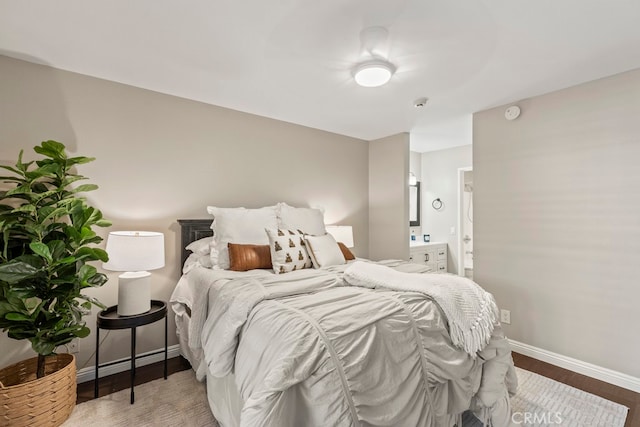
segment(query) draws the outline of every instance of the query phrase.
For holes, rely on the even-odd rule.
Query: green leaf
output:
[[[39,242],[34,242],[29,244],[29,246],[34,253],[44,258],[49,262],[52,262],[52,256],[48,246],[46,244]]]
[[[7,165],[0,165],[0,168],[10,171],[20,176],[23,176],[23,174],[20,170]],[[4,180],[4,177],[3,178]]]
[[[97,261],[108,262],[108,254],[104,250],[97,248],[82,247],[75,253],[75,257],[80,260],[84,259],[86,261]]]
[[[43,301],[38,298],[33,297],[35,298],[28,298],[24,300],[25,307],[30,313],[34,311],[42,302]]]
[[[113,224],[111,222],[107,220],[102,219],[97,221],[96,221],[95,225],[101,227],[109,227]]]
[[[92,304],[97,306],[101,308],[102,309],[106,309],[106,306],[103,304],[97,299],[83,294],[79,296],[79,298],[84,300],[87,302],[82,304]]]
[[[41,355],[45,355],[46,356],[52,354],[55,350],[55,344],[39,340],[38,341],[35,337],[29,341],[31,341],[33,350],[37,353]]]
[[[41,154],[47,157],[58,160],[62,160],[66,159],[65,146],[61,143],[51,140],[43,141],[40,146],[36,146],[33,148],[36,153]]]
[[[95,158],[91,157],[87,157],[81,156],[79,157],[75,157],[67,159],[67,163],[68,165],[72,165],[83,164],[91,162],[95,160]]]
[[[73,256],[69,256],[58,260],[53,264],[58,265],[63,265],[73,263],[75,263],[77,259]]]
[[[90,334],[90,330],[88,327],[84,326],[82,326],[79,330],[75,332],[75,335],[80,338],[84,338],[88,336]]]
[[[11,285],[32,277],[38,274],[40,270],[24,262],[14,260],[6,263],[0,264],[0,281],[4,281]]]
[[[108,281],[108,277],[104,274],[102,273],[98,273],[89,279],[87,282],[90,287],[99,287],[103,285]]]
[[[32,320],[30,316],[25,315],[21,313],[13,312],[5,314],[5,318],[8,320],[15,321],[30,321]]]
[[[36,211],[36,207],[34,205],[30,204],[25,204],[13,209],[11,213],[18,213],[23,212],[28,213],[32,213]]]
[[[62,216],[66,215],[67,211],[64,207],[60,207],[60,208],[53,209],[52,211],[47,214],[47,216],[41,219],[40,222],[41,223],[52,220],[58,217],[62,217]]]
[[[82,266],[78,272],[78,278],[79,278],[81,282],[85,282],[97,274],[97,269],[89,264],[86,264]]]
[[[22,195],[32,194],[31,188],[29,184],[22,184],[6,192],[5,197],[11,196]]]
[[[71,192],[75,194],[76,193],[84,192],[93,191],[98,189],[98,186],[94,184],[83,184],[73,189]]]
[[[25,175],[28,179],[33,180],[43,177],[54,177],[61,172],[61,168],[59,164],[53,163],[48,163],[26,173]]]

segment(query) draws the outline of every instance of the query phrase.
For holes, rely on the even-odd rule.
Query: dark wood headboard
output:
[[[178,219],[177,222],[179,223],[181,230],[181,239],[180,243],[181,247],[180,256],[180,271],[182,271],[182,267],[190,253],[191,252],[184,248],[190,243],[199,239],[214,235],[213,231],[210,227],[213,220],[211,218],[207,219]]]

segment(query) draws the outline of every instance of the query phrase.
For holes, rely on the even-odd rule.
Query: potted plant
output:
[[[0,196],[0,327],[12,339],[29,340],[38,357],[32,359],[33,372],[21,376],[12,371],[30,370],[19,364],[3,369],[0,378],[3,396],[8,388],[21,385],[8,382],[29,383],[30,388],[37,387],[31,380],[41,381],[51,374],[44,369],[50,365],[49,359],[56,358],[55,350],[77,337],[86,337],[90,332],[83,319],[94,304],[105,308],[97,299],[81,294],[84,289],[102,286],[108,278],[87,262],[108,260],[107,252],[92,245],[103,240],[91,228],[110,226],[109,222],[103,219],[100,210],[90,207],[80,193],[97,189],[93,184],[72,185],[86,178],[73,172],[74,167],[94,160],[88,157],[68,157],[64,145],[55,141],[46,141],[33,148],[35,152],[43,156],[41,160],[23,163],[21,150],[15,166],[0,166],[12,174],[0,177],[4,184]],[[71,355],[70,362],[61,365],[72,365],[73,379],[72,392],[75,405],[75,360]],[[2,402],[1,411],[11,409],[11,402]],[[11,419],[11,414],[0,414],[0,419]],[[51,411],[44,411],[46,417],[51,418]],[[45,404],[48,398],[34,404]],[[25,414],[14,414],[16,419]],[[18,407],[25,406],[24,399]],[[73,405],[63,420],[71,413]],[[55,367],[61,363],[50,363]]]

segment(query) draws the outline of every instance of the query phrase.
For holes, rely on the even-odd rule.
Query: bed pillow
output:
[[[322,210],[314,208],[300,208],[292,207],[282,202],[277,204],[278,228],[283,229],[298,230],[307,234],[318,235],[322,235],[326,233],[324,221],[324,216]]]
[[[346,261],[355,260],[355,256],[345,244],[341,242],[338,242],[338,245]]]
[[[210,255],[211,246],[214,240],[212,236],[196,240],[192,242],[184,248],[190,251],[197,255]]]
[[[197,267],[212,268],[212,266],[209,254],[203,255],[199,255],[195,253],[191,253],[187,258],[183,266],[183,274],[185,274]]]
[[[270,249],[270,245],[237,244],[230,243],[229,242],[228,247],[230,262],[230,270],[237,271],[246,271],[256,269],[271,269],[272,265]]]
[[[320,236],[315,236],[307,235],[305,238],[306,245],[312,260],[314,268],[319,268],[334,265],[340,265],[346,263],[345,257],[342,252],[339,246],[332,235],[328,233]]]
[[[269,242],[271,258],[273,269],[276,274],[281,274],[293,271],[312,267],[312,263],[307,252],[304,236],[300,231],[276,228],[266,229]]]
[[[238,208],[221,208],[209,206],[206,210],[215,217],[211,227],[214,231],[214,243],[212,246],[210,256],[215,269],[229,269],[230,265],[228,247],[228,243],[244,244],[265,245],[269,245],[269,240],[264,231],[267,228],[277,228],[276,206],[265,207],[256,209]]]

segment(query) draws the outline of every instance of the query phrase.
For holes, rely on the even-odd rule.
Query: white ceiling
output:
[[[426,151],[471,143],[471,113],[484,109],[640,67],[640,0],[283,0],[133,0],[28,0],[0,0],[0,53],[80,73],[368,140],[410,131],[413,151]],[[360,33],[363,28],[382,25],[390,30],[387,43],[378,47],[398,69],[388,85],[378,88],[358,88],[351,76],[351,69],[362,58]],[[413,100],[425,96],[430,100],[424,109],[413,108]]]

